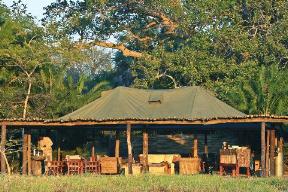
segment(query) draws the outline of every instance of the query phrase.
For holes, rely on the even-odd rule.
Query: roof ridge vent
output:
[[[154,91],[150,93],[148,101],[150,103],[148,104],[157,103],[161,104],[163,101],[163,94],[162,92]]]

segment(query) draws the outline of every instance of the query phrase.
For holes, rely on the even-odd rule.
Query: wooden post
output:
[[[1,133],[1,150],[3,154],[1,156],[1,173],[6,173],[6,164],[4,155],[5,151],[6,139],[7,132],[7,128],[5,124],[2,124]]]
[[[94,160],[95,154],[95,147],[93,142],[91,152],[91,158],[92,156]]]
[[[32,168],[31,155],[31,130],[29,130],[29,132],[27,136],[27,155],[28,171],[28,175],[31,175]]]
[[[208,143],[207,134],[205,131],[204,140],[204,153],[207,159],[208,155]]]
[[[270,176],[275,176],[275,161],[274,157],[275,149],[275,130],[271,130],[270,135]]]
[[[198,139],[196,134],[194,134],[193,145],[193,156],[194,158],[198,158]]]
[[[96,133],[95,129],[92,129],[93,140],[92,144],[91,155],[93,158],[93,160],[97,159],[95,157],[95,147]]]
[[[282,137],[281,136],[278,142],[278,155],[276,161],[276,166],[275,175],[278,177],[282,177],[283,175],[283,151],[284,141]]]
[[[146,127],[143,131],[143,163],[144,173],[148,172],[148,154],[149,146],[148,148],[149,144],[148,143],[149,141],[147,128]]]
[[[57,130],[57,161],[61,161],[61,146],[62,136],[60,130]]]
[[[25,128],[24,131],[23,137],[22,152],[22,174],[25,175],[27,174],[27,150],[28,142],[27,144],[28,140],[28,136],[25,132]]]
[[[269,166],[269,150],[270,146],[269,148],[270,142],[269,144],[270,140],[270,130],[267,130],[266,133],[266,148],[265,161],[266,159],[265,166],[265,172],[266,170],[265,175],[266,177],[269,176],[269,169],[270,171]]]
[[[132,169],[133,157],[132,151],[131,140],[131,124],[127,124],[127,140],[128,156],[128,174],[132,174],[133,173]]]
[[[266,130],[265,126],[266,128],[265,122],[262,122],[261,125],[261,176],[264,176],[265,174],[265,146],[266,148],[265,141],[265,128]]]
[[[115,157],[119,157],[120,155],[120,134],[119,130],[116,130],[115,139]]]

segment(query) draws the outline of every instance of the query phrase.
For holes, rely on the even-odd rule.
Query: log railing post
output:
[[[119,130],[116,130],[115,137],[115,157],[119,157],[120,155],[120,134]]]
[[[2,124],[1,129],[1,153],[2,151],[1,156],[1,173],[6,173],[6,168],[5,155],[4,157],[5,152],[6,138],[7,132],[7,128],[5,124]]]
[[[132,169],[133,157],[132,151],[131,138],[131,124],[127,124],[127,140],[128,156],[128,174],[132,174],[133,173]]]
[[[265,132],[266,126],[265,122],[262,122],[261,125],[261,176],[265,176],[265,172],[266,174],[265,169],[265,146],[266,148],[265,141]]]
[[[146,127],[144,130],[143,128],[143,169],[144,173],[148,172],[148,152],[149,148],[148,148],[149,146],[148,141],[149,143],[148,132]]]

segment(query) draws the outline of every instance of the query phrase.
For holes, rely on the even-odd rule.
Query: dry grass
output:
[[[6,176],[0,176],[0,187],[1,191],[18,192],[24,191],[31,192],[74,192],[78,191],[83,192],[89,192],[96,191],[94,192],[126,191],[124,192],[137,191],[175,192],[190,191],[205,192],[214,191],[251,191],[255,192],[276,191],[288,191],[288,179],[268,178],[235,178],[203,175],[189,176],[154,176],[148,175],[135,177],[133,176],[129,177],[121,176],[98,176],[88,175],[80,176],[42,177],[33,177],[17,176],[15,175],[10,177]]]

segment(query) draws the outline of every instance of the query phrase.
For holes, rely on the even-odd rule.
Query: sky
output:
[[[28,12],[30,13],[37,18],[37,20],[41,19],[43,16],[44,11],[43,8],[44,7],[48,5],[53,2],[55,2],[55,0],[22,0],[23,3],[27,5]],[[7,6],[11,6],[13,2],[13,0],[2,0]]]

